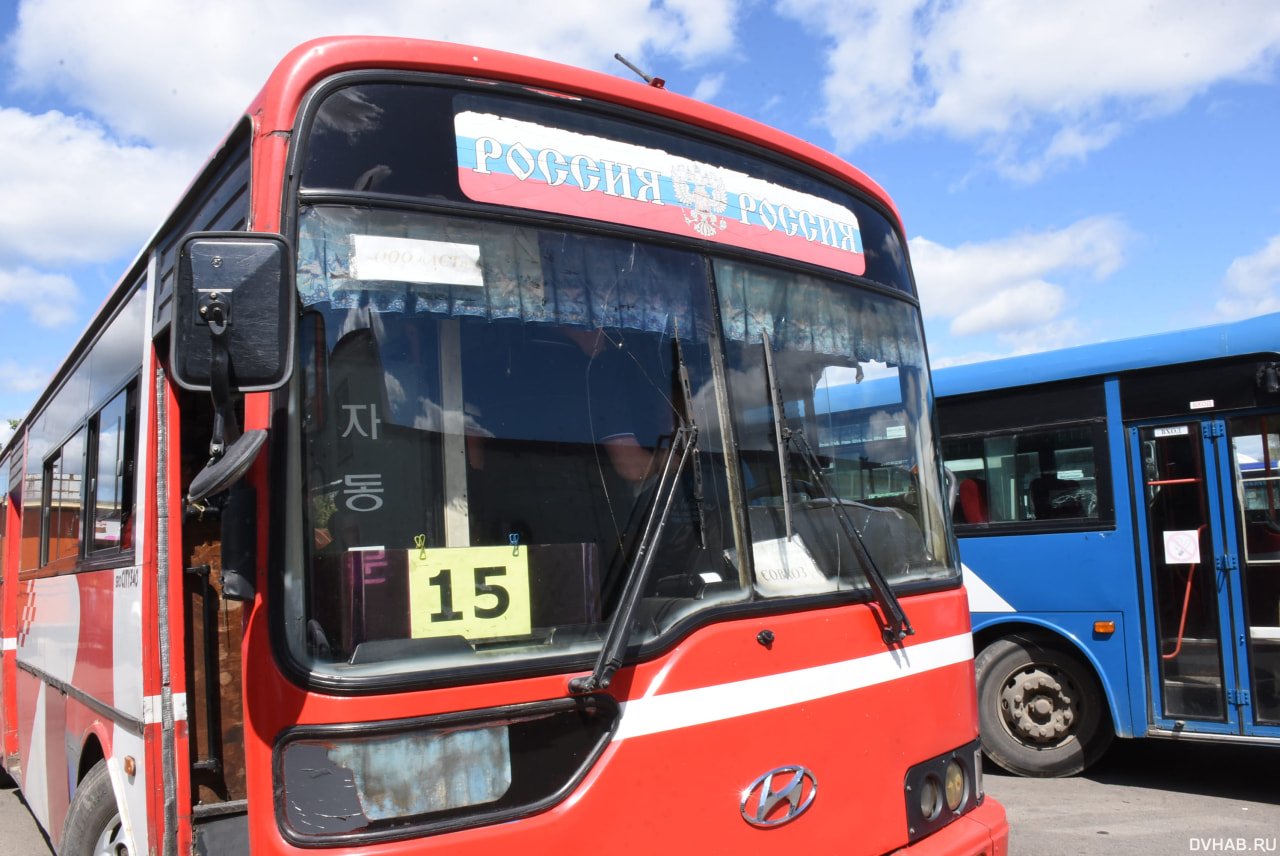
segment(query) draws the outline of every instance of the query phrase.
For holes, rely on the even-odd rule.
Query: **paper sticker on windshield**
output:
[[[794,535],[791,540],[783,539],[755,542],[752,550],[755,568],[757,590],[766,595],[795,595],[831,591],[835,585],[822,572],[798,535]]]
[[[352,234],[350,238],[352,248],[350,266],[350,274],[353,279],[472,286],[483,286],[484,282],[480,261],[479,245],[371,235]]]
[[[448,636],[461,636],[472,639],[527,635],[531,632],[531,607],[527,548],[495,547],[471,547],[467,548],[413,549],[409,551],[410,634],[413,638]]]
[[[662,150],[472,110],[454,117],[461,190],[472,200],[595,219],[693,237],[797,259],[859,275],[865,273],[865,259],[858,221],[854,212],[838,203],[740,172],[697,161]]]

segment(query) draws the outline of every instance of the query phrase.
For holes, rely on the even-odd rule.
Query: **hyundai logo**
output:
[[[757,827],[768,828],[777,826],[792,820],[809,808],[818,793],[816,779],[811,771],[801,766],[790,765],[774,769],[755,780],[743,793],[740,806],[741,813],[746,822]]]

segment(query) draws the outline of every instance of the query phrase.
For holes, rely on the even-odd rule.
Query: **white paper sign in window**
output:
[[[352,234],[351,239],[351,275],[352,279],[471,286],[484,286],[479,245],[382,236]]]
[[[1200,539],[1198,530],[1163,531],[1166,564],[1200,564]]]
[[[753,546],[757,590],[768,596],[808,594],[835,590],[835,584],[820,570],[811,554],[797,534],[791,540],[777,539],[755,542]]]

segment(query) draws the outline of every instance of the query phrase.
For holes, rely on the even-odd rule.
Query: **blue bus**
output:
[[[970,598],[983,746],[990,759],[1011,772],[1031,776],[1075,775],[1098,759],[1116,736],[1280,744],[1280,314],[1238,322],[943,369],[933,373],[944,463],[955,479],[953,517]]]

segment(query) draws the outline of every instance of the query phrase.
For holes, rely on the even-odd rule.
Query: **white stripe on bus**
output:
[[[143,722],[147,725],[154,725],[162,722],[162,695],[156,695],[146,696],[143,700]],[[172,698],[173,717],[175,722],[187,720],[187,698],[185,693],[173,693]]]
[[[934,641],[888,650],[864,657],[778,674],[684,691],[646,696],[624,703],[622,717],[613,739],[617,741],[638,736],[683,728],[771,710],[833,696],[972,660],[973,656],[972,637],[966,633]]]
[[[976,613],[999,612],[1016,612],[1015,608],[1004,599],[970,568],[962,563],[962,569],[964,584],[968,595],[970,611]]]

